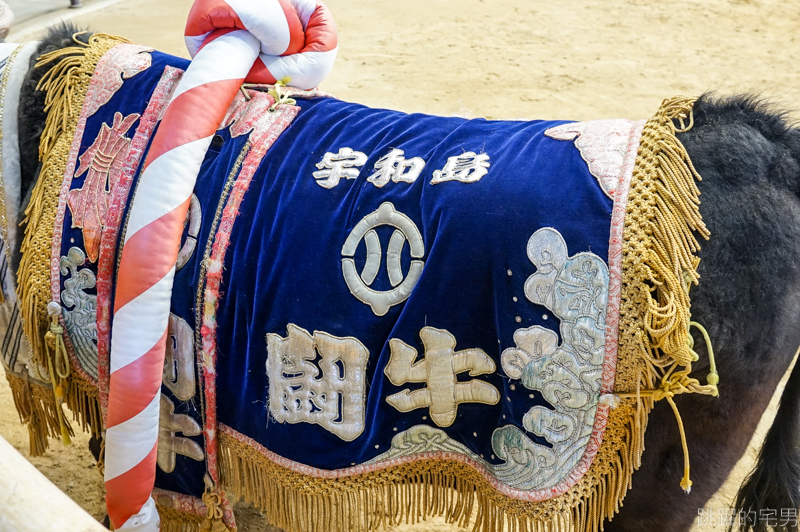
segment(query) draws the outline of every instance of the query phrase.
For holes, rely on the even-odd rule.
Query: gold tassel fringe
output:
[[[289,532],[327,531],[334,532],[364,532],[401,524],[415,524],[432,516],[441,516],[450,524],[462,527],[472,526],[473,532],[548,532],[599,531],[601,523],[618,511],[620,502],[630,486],[630,479],[641,455],[643,438],[637,431],[637,424],[629,422],[638,415],[634,405],[624,403],[610,413],[606,437],[589,472],[570,490],[558,498],[538,503],[515,500],[500,493],[475,469],[462,463],[441,461],[418,461],[352,477],[332,480],[309,477],[287,469],[273,462],[253,448],[222,431],[218,432],[221,481],[226,492],[245,499],[263,510],[272,524]]]
[[[157,508],[161,521],[160,532],[201,532],[201,527],[204,520],[203,517],[192,513],[182,512],[176,509],[167,507],[157,504]]]
[[[701,180],[676,134],[692,128],[692,107],[696,98],[677,97],[663,101],[658,113],[645,124],[632,178],[625,221],[623,244],[622,278],[623,282],[620,307],[619,356],[615,386],[617,392],[636,392],[644,388],[654,388],[664,373],[661,369],[675,364],[690,368],[694,356],[689,339],[690,311],[689,287],[698,282],[697,267],[700,259],[695,255],[700,248],[694,232],[708,240],[710,234],[699,213],[700,195],[695,180]],[[675,124],[676,119],[680,124],[680,130]]]
[[[61,439],[61,431],[55,397],[51,387],[44,383],[24,378],[6,370],[6,377],[11,388],[14,403],[22,423],[28,426],[30,441],[30,456],[42,456],[49,447],[48,437]],[[73,373],[70,378],[66,399],[66,405],[72,412],[72,419],[79,424],[83,430],[99,437],[102,433],[103,428],[97,389]],[[74,436],[74,430],[65,418],[67,430],[70,436]]]
[[[50,259],[55,219],[61,186],[77,122],[95,67],[102,56],[114,46],[128,41],[121,38],[95,33],[86,45],[75,38],[77,46],[58,50],[40,57],[35,68],[39,68],[58,60],[43,77],[37,88],[46,92],[46,104],[47,118],[40,144],[40,159],[43,163],[41,173],[32,192],[31,199],[25,213],[25,233],[21,246],[22,256],[17,278],[24,333],[30,341],[33,360],[47,368],[44,338],[49,326],[45,305],[51,300],[50,275]]]

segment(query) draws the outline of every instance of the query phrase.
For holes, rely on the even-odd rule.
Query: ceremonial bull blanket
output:
[[[316,529],[325,519],[345,529],[363,505],[383,505],[389,515],[362,518],[361,526],[391,521],[424,504],[408,495],[416,484],[453,488],[456,495],[425,491],[451,519],[461,519],[467,510],[455,508],[457,494],[487,504],[483,525],[503,520],[503,512],[550,520],[567,511],[576,519],[602,519],[611,509],[574,509],[602,474],[619,468],[604,485],[620,497],[640,451],[629,435],[614,439],[594,476],[587,474],[602,448],[610,415],[618,411],[617,433],[634,418],[635,402],[621,402],[615,395],[626,205],[644,121],[608,120],[594,122],[465,120],[366,108],[315,92],[281,94],[267,87],[244,90],[234,102],[205,159],[197,181],[176,269],[162,391],[156,499],[162,509],[203,513],[204,475],[259,503],[280,526]],[[188,62],[133,45],[112,46],[97,64],[69,145],[56,208],[50,264],[52,299],[60,303],[74,377],[99,389],[99,405],[105,405],[109,370],[110,327],[114,279],[127,210],[136,192],[139,169],[164,107]],[[316,495],[339,501],[339,512],[309,501]],[[623,455],[622,444],[635,447],[633,461]],[[571,496],[566,506],[546,505],[562,496]],[[316,507],[322,518],[297,514]]]

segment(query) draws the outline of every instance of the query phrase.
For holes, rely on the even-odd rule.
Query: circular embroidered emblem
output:
[[[392,203],[385,202],[377,210],[363,218],[353,229],[346,240],[342,250],[342,268],[345,281],[352,294],[360,301],[370,306],[375,315],[383,317],[391,306],[401,303],[407,299],[420,278],[425,263],[421,260],[412,260],[408,274],[404,279],[401,264],[401,254],[406,241],[409,241],[411,259],[420,259],[424,256],[425,248],[421,233],[409,217],[397,211]],[[390,283],[395,288],[385,291],[376,291],[370,288],[378,274],[383,253],[378,235],[374,229],[383,225],[388,225],[395,228],[388,245],[386,263]],[[366,242],[367,259],[361,274],[357,273],[353,257],[362,239]]]

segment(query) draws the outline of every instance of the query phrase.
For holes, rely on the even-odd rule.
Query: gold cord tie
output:
[[[296,105],[296,100],[289,97],[281,91],[281,87],[287,86],[291,78],[287,76],[282,79],[277,81],[267,93],[274,98],[275,102],[270,108],[270,111],[275,111],[278,105]]]
[[[691,490],[689,453],[683,423],[676,404],[673,400],[674,396],[686,393],[696,393],[715,397],[719,395],[718,389],[719,377],[716,367],[712,344],[707,330],[698,322],[690,321],[688,329],[694,327],[700,331],[704,338],[707,349],[710,367],[706,385],[701,385],[698,380],[689,376],[692,370],[691,362],[681,369],[676,371],[679,366],[677,361],[672,364],[662,378],[660,388],[648,390],[641,390],[635,393],[616,393],[619,398],[633,398],[648,397],[654,402],[664,399],[670,404],[678,424],[684,456],[684,475],[680,484],[683,490],[688,494]],[[689,330],[686,342],[692,362],[699,360],[699,356],[694,350],[694,341]],[[683,275],[686,283],[686,293],[688,294],[692,281],[688,275]]]
[[[206,518],[201,527],[201,532],[230,532],[223,520],[222,497],[207,474],[204,479],[206,487],[205,491],[202,496],[202,500],[207,509]]]
[[[58,303],[50,302],[46,308],[51,320],[50,329],[44,334],[44,342],[50,379],[55,398],[55,402],[62,438],[62,442],[66,445],[70,445],[71,441],[64,417],[62,406],[65,399],[65,390],[70,371],[70,367],[63,338],[64,331],[58,320],[61,314],[61,308]]]

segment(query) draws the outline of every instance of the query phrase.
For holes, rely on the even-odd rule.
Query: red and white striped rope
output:
[[[106,434],[105,478],[108,513],[116,530],[158,531],[159,521],[151,495],[154,483],[158,440],[159,402],[173,280],[183,223],[203,158],[241,83],[271,83],[289,76],[289,85],[307,89],[315,87],[329,72],[335,59],[337,43],[336,30],[329,10],[318,0],[195,0],[186,28],[186,41],[193,60],[172,97],[146,159],[129,216],[116,286],[111,340],[108,418]]]

